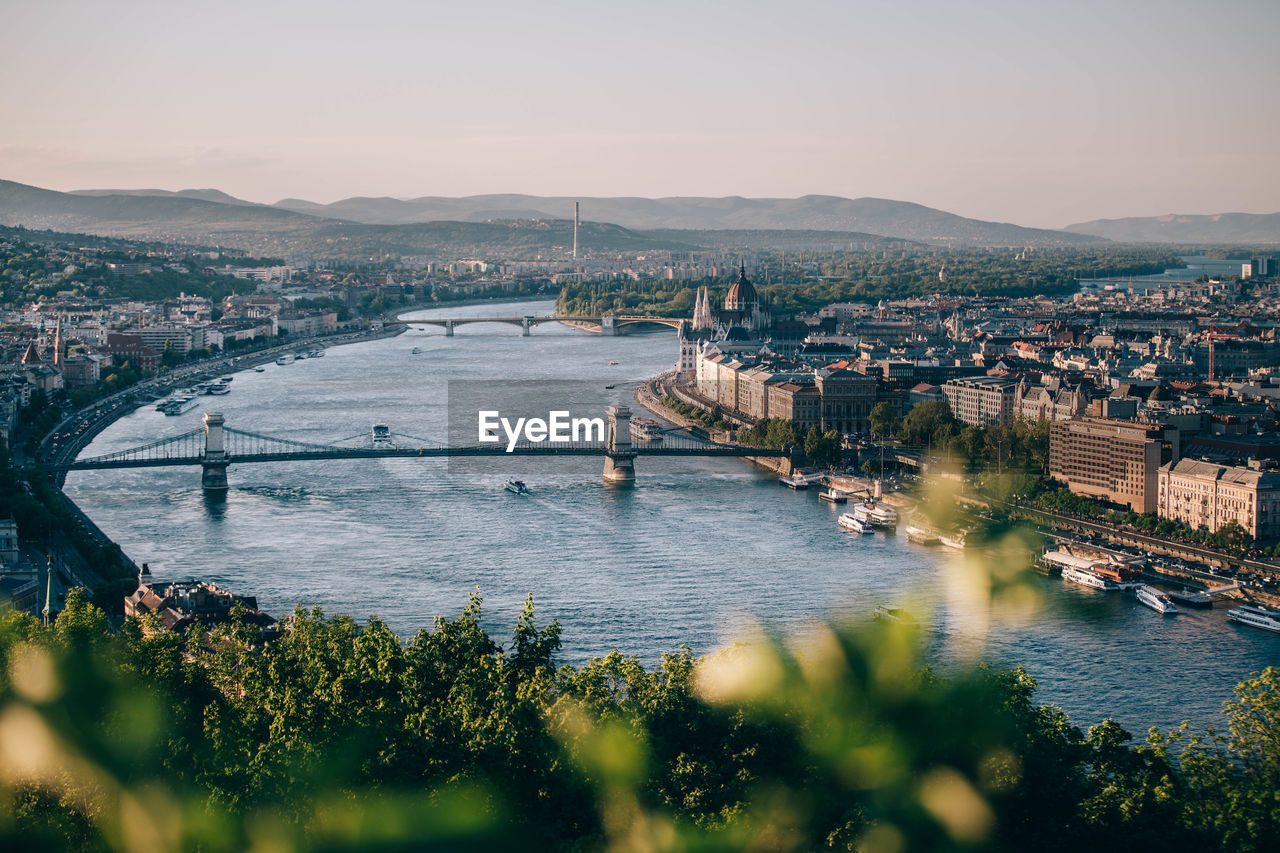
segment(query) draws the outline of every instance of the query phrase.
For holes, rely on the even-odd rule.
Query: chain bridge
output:
[[[354,436],[329,444],[311,443],[229,428],[219,412],[206,412],[202,428],[134,447],[59,464],[46,465],[44,470],[61,479],[68,471],[183,466],[199,466],[202,470],[202,488],[212,492],[228,490],[227,467],[233,464],[402,458],[539,456],[603,456],[605,483],[623,485],[634,483],[634,463],[638,457],[764,457],[790,459],[792,452],[707,441],[677,427],[665,430],[661,441],[632,443],[629,407],[610,406],[607,411],[605,441],[535,442],[523,439],[508,451],[506,441],[457,446],[405,435],[390,435],[377,446],[366,435],[364,445],[343,444],[361,436]]]

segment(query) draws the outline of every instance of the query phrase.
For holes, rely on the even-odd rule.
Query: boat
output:
[[[801,474],[796,474],[789,477],[780,477],[779,482],[793,489],[800,490],[807,489],[809,485],[808,479]]]
[[[166,416],[175,416],[180,415],[199,405],[199,401],[195,395],[183,395],[175,398],[167,402],[162,410]]]
[[[901,608],[895,608],[884,605],[877,605],[874,615],[874,619],[914,625],[916,621],[907,611]]]
[[[913,525],[905,528],[905,536],[908,542],[925,545],[935,545],[940,544],[939,536],[935,530]]]
[[[838,504],[846,503],[848,499],[848,495],[844,492],[834,487],[829,487],[821,492],[819,496],[821,500],[829,503]]]
[[[1188,588],[1184,588],[1180,590],[1171,590],[1166,593],[1173,600],[1184,605],[1197,608],[1212,608],[1214,604],[1213,598],[1205,592]]]
[[[854,515],[860,520],[873,526],[889,529],[896,528],[898,521],[898,513],[894,508],[886,504],[874,501],[870,501],[857,505],[853,510]]]
[[[630,420],[630,433],[633,440],[643,442],[656,442],[663,440],[662,424],[656,420],[642,417],[637,417]]]
[[[873,533],[873,527],[860,521],[851,513],[844,513],[838,517],[838,526],[843,529],[863,535],[868,535]]]
[[[953,533],[939,534],[938,539],[939,543],[947,547],[959,550],[963,550],[967,547],[966,542],[967,534],[963,531],[958,531]]]
[[[420,354],[423,352],[421,348],[416,346],[411,350],[411,354],[415,355]]]
[[[308,352],[308,358],[319,358],[324,357],[325,353],[324,349],[316,349]]]
[[[396,446],[390,432],[389,426],[384,423],[374,423],[371,429],[371,444],[374,449],[394,449]]]
[[[291,354],[286,354],[279,357],[274,361],[278,365],[287,365],[292,364],[295,360],[295,356]]]
[[[610,362],[609,360],[609,365],[618,365],[620,361],[615,360],[611,360]]]
[[[504,489],[515,494],[528,494],[529,490],[523,481],[517,480],[508,480],[504,485]]]
[[[1133,589],[1134,595],[1140,603],[1164,615],[1178,614],[1178,609],[1167,595],[1151,586],[1144,584],[1138,584]]]
[[[257,373],[261,373],[265,372],[265,367],[256,367],[252,369],[255,370],[253,371]]]
[[[604,386],[606,390],[611,390],[615,388],[615,384],[607,384]]]
[[[1280,633],[1280,611],[1273,610],[1253,605],[1245,604],[1228,611],[1228,618],[1237,622],[1270,631]]]
[[[223,395],[228,394],[230,390],[230,386],[228,382],[224,380],[216,382],[209,383],[205,393],[209,395]]]
[[[1112,581],[1090,570],[1071,566],[1062,568],[1062,580],[1097,589],[1107,591],[1114,591],[1119,587]]]

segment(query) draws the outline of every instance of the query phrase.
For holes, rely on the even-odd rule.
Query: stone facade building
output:
[[[1280,472],[1250,467],[1222,465],[1190,459],[1183,459],[1175,463],[1166,464],[1159,469],[1158,514],[1162,517],[1183,523],[1193,528],[1213,532],[1234,520],[1257,540],[1273,541],[1280,537]]]

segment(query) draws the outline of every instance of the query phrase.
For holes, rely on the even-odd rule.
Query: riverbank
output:
[[[695,430],[706,435],[707,440],[718,443],[726,443],[730,437],[727,433],[709,431],[698,422],[681,415],[663,404],[661,398],[669,394],[677,395],[678,400],[685,398],[674,385],[676,370],[670,370],[649,379],[639,385],[633,395],[634,400],[656,415],[678,426]],[[770,457],[741,457],[780,476],[790,476],[794,470],[790,459]],[[695,406],[701,403],[685,400]]]

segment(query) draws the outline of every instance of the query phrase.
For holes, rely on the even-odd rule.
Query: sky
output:
[[[351,196],[459,196],[490,193],[596,196],[871,196],[916,202],[967,216],[1048,228],[1098,218],[1186,213],[1280,212],[1280,3],[1275,0],[1097,0],[990,2],[935,0],[596,2],[504,0],[439,3],[432,0],[154,2],[146,0],[0,0],[0,178],[55,189],[213,187],[256,202],[292,197],[328,202]]]

